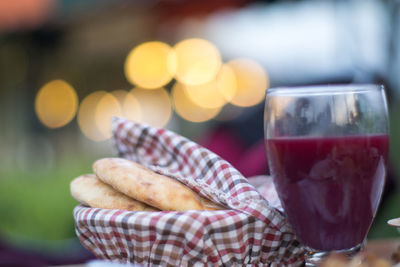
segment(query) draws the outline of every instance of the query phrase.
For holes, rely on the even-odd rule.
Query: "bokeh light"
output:
[[[223,64],[218,74],[216,79],[217,83],[217,88],[219,92],[227,101],[231,101],[235,95],[236,93],[237,87],[237,83],[235,73],[233,69],[228,65],[227,64]]]
[[[204,84],[189,86],[191,85],[186,86],[182,85],[191,101],[199,106],[206,108],[219,108],[225,105],[227,101],[226,100],[223,95],[219,93],[217,83],[215,79],[210,82]]]
[[[118,101],[121,105],[123,103],[126,97],[129,92],[130,91],[119,89],[121,90],[115,90],[110,92]]]
[[[127,80],[134,85],[142,88],[153,89],[161,87],[171,81],[176,69],[176,63],[175,54],[172,48],[167,44],[160,42],[146,42],[134,48],[128,55],[125,62],[125,73]]]
[[[50,128],[58,128],[64,126],[71,121],[74,117],[76,113],[78,105],[78,98],[76,93],[73,87],[65,81],[61,80],[53,80],[44,85],[39,91],[36,96],[35,101],[35,111],[40,121],[46,126]]]
[[[191,101],[200,106],[206,108],[218,108],[222,107],[230,100],[234,97],[236,90],[236,79],[233,70],[228,66],[223,66],[220,70],[217,75],[215,79],[207,83],[198,85],[188,85],[184,86],[186,94],[190,97]]]
[[[94,141],[103,141],[107,139],[101,132],[98,127],[96,123],[96,110],[97,106],[100,101],[107,93],[104,91],[98,91],[93,93],[92,93],[85,97],[81,103],[79,108],[77,120],[78,120],[78,124],[81,130],[85,136]]]
[[[164,127],[169,121],[171,117],[172,111],[172,106],[169,94],[164,88],[149,90],[138,88],[133,88],[130,93],[139,103],[140,109],[141,119],[140,121],[148,124],[155,127]],[[126,103],[125,101],[124,106],[128,106],[133,100],[127,98]],[[128,110],[128,107],[123,108]]]
[[[178,115],[184,119],[188,121],[195,122],[204,122],[213,118],[220,112],[221,108],[205,108],[194,103],[190,98],[185,92],[184,84],[176,83],[173,87],[172,94],[174,105],[175,110]]]
[[[142,121],[142,112],[140,104],[136,97],[131,93],[127,93],[123,101],[121,102],[122,108],[123,117],[129,120],[135,121],[138,122]]]
[[[221,66],[221,57],[217,48],[212,44],[206,40],[193,38],[195,39],[190,39],[184,40],[175,45],[174,48],[176,55],[176,79],[186,85],[197,85],[209,82],[215,78]]]
[[[130,120],[140,122],[142,117],[141,114],[141,109],[139,101],[128,91],[124,90],[116,90],[111,92],[113,96],[117,99],[121,107],[122,111],[122,117],[123,117]]]
[[[235,59],[227,63],[232,69],[234,72],[236,80],[236,92],[234,96],[230,101],[234,105],[245,107],[255,105],[263,101],[265,95],[265,91],[269,85],[269,80],[267,74],[261,65],[256,62],[249,59]]]
[[[122,111],[121,106],[118,100],[110,93],[106,93],[102,97],[97,104],[95,112],[95,122],[98,129],[106,140],[112,136],[111,123],[112,117],[116,116],[121,117],[122,115]]]

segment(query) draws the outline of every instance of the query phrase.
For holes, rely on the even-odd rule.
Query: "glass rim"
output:
[[[282,87],[278,87],[270,88],[266,90],[266,95],[273,96],[295,96],[302,95],[306,96],[311,95],[323,95],[346,94],[350,94],[367,92],[383,90],[384,86],[380,84],[335,84],[331,85],[328,84],[324,85],[310,85],[302,86]]]

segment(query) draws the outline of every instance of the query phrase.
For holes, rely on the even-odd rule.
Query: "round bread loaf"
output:
[[[96,161],[93,165],[94,173],[105,183],[109,184],[116,190],[139,201],[160,209],[169,211],[173,210],[177,211],[196,210],[216,210],[222,208],[201,197],[183,184],[169,177],[162,175],[156,173],[135,162],[121,158],[104,158]]]
[[[97,178],[94,174],[87,174],[78,177],[73,180],[70,184],[70,188],[72,196],[78,201],[83,204],[92,207],[96,208],[115,209],[120,209],[134,211],[158,211],[156,209],[136,200],[129,197],[117,191]]]

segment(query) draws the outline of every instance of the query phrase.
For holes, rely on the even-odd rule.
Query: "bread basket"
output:
[[[171,131],[160,129],[119,118],[113,118],[113,134],[119,156],[135,161],[158,173],[171,177],[183,183],[200,195],[226,208],[225,210],[211,211],[188,211],[182,212],[170,211],[148,212],[136,212],[121,210],[98,209],[80,205],[73,210],[76,224],[76,232],[82,244],[99,258],[124,263],[131,263],[146,266],[299,266],[304,261],[304,249],[296,239],[282,212],[278,209],[279,205],[272,182],[267,177],[257,179],[264,182],[258,191],[252,184],[227,162],[203,147]],[[271,199],[270,203],[263,195]]]

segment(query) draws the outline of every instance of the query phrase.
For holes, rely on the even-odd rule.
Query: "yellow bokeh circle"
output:
[[[64,80],[53,80],[44,85],[39,91],[36,96],[35,101],[35,111],[40,121],[46,126],[50,128],[58,128],[64,126],[70,122],[74,117],[76,113],[78,106],[78,97],[73,87]]]
[[[182,118],[188,121],[195,122],[204,122],[216,117],[221,110],[221,107],[215,108],[205,108],[199,105],[192,101],[185,91],[184,84],[176,83],[173,87],[172,92],[172,96],[175,110],[178,115]]]
[[[215,78],[211,81],[207,83],[198,85],[185,85],[184,88],[191,101],[200,106],[206,108],[218,108],[222,107],[229,101],[234,97],[236,90],[236,79],[233,71],[228,65],[223,65]]]
[[[135,88],[130,91],[130,93],[134,98],[126,99],[126,102],[124,104],[124,109],[128,111],[131,107],[134,110],[131,112],[135,112],[136,108],[131,105],[137,101],[139,104],[140,113],[141,115],[140,122],[146,123],[152,126],[157,127],[164,127],[169,121],[171,117],[172,111],[172,106],[169,94],[164,88],[160,88],[152,90],[147,90],[139,88]],[[135,101],[131,100],[135,99]]]
[[[112,135],[111,121],[114,116],[122,117],[122,111],[120,103],[114,95],[110,93],[106,93],[106,94],[102,96],[96,106],[95,115],[95,121],[97,128],[105,139],[109,139]]]
[[[130,91],[120,89],[119,90],[115,90],[110,92],[118,101],[120,104],[124,101],[126,97],[129,92]]]
[[[230,61],[226,64],[233,70],[236,80],[236,90],[235,94],[230,101],[233,104],[237,106],[246,107],[255,105],[263,101],[265,95],[265,91],[269,85],[269,80],[266,72],[262,66],[256,62],[252,60],[248,59],[237,59]]]
[[[116,90],[111,92],[113,96],[117,99],[121,107],[122,111],[122,117],[126,118],[126,119],[138,122],[140,122],[142,117],[141,112],[139,101],[128,91],[124,90]]]
[[[128,55],[126,59],[124,69],[127,80],[134,85],[146,89],[153,89],[161,87],[170,82],[174,75],[175,74],[176,64],[175,54],[172,48],[167,44],[160,42],[146,42],[134,48]]]
[[[133,94],[129,93],[130,94],[127,94],[122,104],[123,115],[126,119],[138,122],[142,122],[142,112],[140,104],[136,97]]]
[[[94,141],[103,141],[107,139],[107,138],[99,129],[96,123],[96,112],[97,106],[100,101],[107,93],[104,91],[97,91],[90,94],[84,98],[80,105],[77,118],[78,124],[81,130],[86,137]]]
[[[178,81],[186,85],[200,85],[211,81],[215,78],[221,66],[221,57],[219,51],[213,44],[206,40],[194,38],[195,39],[187,39],[177,43],[174,47],[176,59],[176,74],[175,76]]]
[[[189,86],[191,85],[184,86],[183,84],[183,89],[192,102],[201,107],[206,108],[219,108],[225,105],[227,102],[223,95],[219,93],[218,85],[215,79],[210,82],[204,84]]]
[[[221,67],[221,68],[216,78],[218,92],[224,97],[226,101],[231,101],[234,97],[236,93],[237,89],[237,82],[235,73],[233,69],[229,65],[225,64]]]

